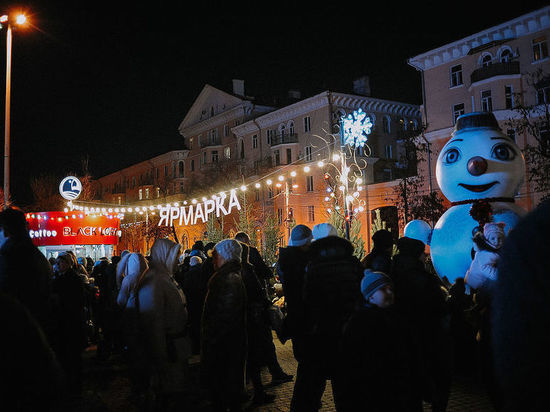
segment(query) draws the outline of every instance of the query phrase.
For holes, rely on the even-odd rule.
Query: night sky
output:
[[[238,8],[219,7],[213,2],[197,7],[190,2],[150,2],[50,1],[20,3],[30,16],[32,27],[14,32],[13,45],[11,111],[11,192],[16,204],[23,205],[32,201],[29,185],[30,177],[42,174],[54,174],[62,177],[68,172],[81,173],[81,160],[87,157],[92,175],[99,177],[180,146],[182,140],[176,129],[206,83],[230,92],[233,78],[244,79],[247,95],[284,93],[290,89],[300,89],[304,98],[324,90],[351,92],[352,80],[365,74],[370,77],[372,96],[421,105],[420,74],[406,63],[409,58],[547,5],[544,1],[514,2],[513,8],[506,8],[502,2],[483,2],[483,10],[475,12],[482,2],[426,2],[403,5],[389,1],[387,6],[371,6],[369,1],[355,7],[336,1],[337,6],[320,6],[320,2],[309,7],[283,2],[233,2]],[[4,132],[5,56],[6,37],[4,28],[0,35],[2,137]]]

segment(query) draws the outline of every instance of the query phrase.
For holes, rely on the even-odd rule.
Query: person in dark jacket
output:
[[[39,325],[24,305],[0,291],[0,323],[2,327],[2,338],[0,342],[0,378],[2,382],[0,389],[0,396],[2,400],[2,410],[9,411],[57,411],[62,410],[65,380],[63,371],[52,349]]]
[[[285,373],[280,365],[277,357],[275,345],[273,341],[273,335],[271,331],[271,327],[268,329],[263,330],[262,337],[263,342],[262,346],[266,360],[266,364],[272,377],[271,385],[276,385],[293,380],[293,375]],[[257,249],[250,245],[250,237],[244,232],[239,232],[235,235],[235,239],[248,247],[248,260],[252,266],[255,274],[259,281],[266,299],[270,299],[267,292],[269,281],[273,276],[273,272],[268,267],[263,260]]]
[[[379,271],[389,275],[391,270],[391,261],[394,242],[393,235],[387,229],[381,229],[373,234],[372,238],[374,246],[371,252],[362,259],[361,263],[365,269],[369,269],[373,271]]]
[[[258,405],[272,402],[276,397],[272,394],[266,393],[261,378],[261,369],[267,362],[267,358],[266,335],[271,335],[271,329],[269,326],[265,315],[267,306],[270,304],[265,291],[254,270],[254,266],[249,262],[248,258],[249,248],[247,244],[241,242],[242,252],[242,278],[245,286],[247,297],[247,332],[248,340],[247,367],[247,374],[253,385],[254,392],[253,403]]]
[[[338,378],[335,382],[340,388],[334,393],[337,412],[372,411],[409,411],[422,411],[422,397],[420,393],[413,393],[411,389],[417,369],[412,341],[402,318],[394,310],[393,283],[389,277],[381,272],[373,272],[366,268],[360,288],[364,298],[364,304],[353,313],[345,328],[339,349]]]
[[[58,274],[52,283],[52,291],[54,303],[54,316],[56,320],[57,329],[54,334],[55,338],[52,342],[52,346],[68,378],[69,391],[79,396],[82,382],[82,354],[87,344],[85,305],[85,293],[83,280],[75,271],[72,257],[67,253],[63,253],[57,257]]]
[[[499,405],[502,411],[542,411],[548,409],[548,389],[550,382],[548,371],[550,367],[550,331],[548,327],[550,316],[550,305],[548,301],[550,294],[550,271],[548,261],[548,233],[550,233],[550,200],[546,200],[522,219],[509,233],[501,249],[501,256],[497,266],[497,279],[492,287],[491,326],[491,343],[493,354],[493,365],[498,386]]]
[[[33,244],[28,232],[27,224],[24,213],[19,209],[11,207],[0,212],[0,291],[17,300],[27,308],[49,338],[54,327],[51,322],[51,296],[50,283],[53,277],[53,270],[47,259]]]
[[[416,381],[424,385],[422,389],[426,401],[432,404],[432,411],[442,411],[446,408],[450,392],[452,372],[452,356],[448,356],[448,351],[453,346],[449,326],[449,317],[446,306],[447,293],[442,287],[440,280],[426,270],[425,265],[426,256],[424,243],[417,239],[402,237],[397,242],[398,254],[393,257],[391,275],[395,288],[396,309],[405,319],[410,328],[417,347],[421,349],[419,355],[422,379]]]
[[[241,263],[242,249],[238,241],[230,238],[217,243],[213,251],[213,260],[216,271],[208,281],[208,291],[205,300],[201,324],[201,375],[210,395],[215,410],[225,411],[229,408],[232,412],[241,410],[241,401],[245,388],[244,382],[247,345],[246,322],[246,293],[241,274]]]
[[[360,287],[363,271],[359,260],[353,255],[354,247],[348,240],[338,237],[336,229],[328,223],[315,225],[312,231],[314,240],[311,244],[309,260],[306,266],[303,288],[304,318],[304,354],[298,365],[298,370],[291,405],[291,411],[317,411],[321,406],[321,400],[327,380],[332,380],[333,393],[338,387],[333,383],[336,378],[338,345],[345,322],[362,301]]]
[[[309,259],[308,251],[313,238],[311,229],[305,225],[298,224],[292,229],[289,241],[288,247],[279,248],[279,257],[276,266],[276,272],[282,285],[285,300],[286,312],[283,327],[283,334],[292,340],[294,357],[299,362],[303,358],[304,346],[303,326],[304,322],[303,284],[305,275],[305,268]]]
[[[204,296],[203,287],[201,283],[202,265],[202,259],[198,256],[191,256],[189,262],[189,269],[181,275],[184,277],[181,280],[177,278],[176,279],[181,286],[184,293],[187,299],[187,307],[189,319],[189,334],[191,339],[192,353],[195,354],[200,354],[200,324],[204,301]]]

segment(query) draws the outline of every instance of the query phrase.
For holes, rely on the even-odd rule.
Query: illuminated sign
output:
[[[99,215],[93,216],[68,212],[44,212],[40,213],[28,213],[26,216],[29,227],[29,235],[36,246],[77,245],[113,245],[117,244],[121,235],[120,226],[120,220],[117,218]]]
[[[66,176],[61,182],[59,186],[59,191],[62,197],[67,200],[72,200],[77,199],[82,191],[82,185],[80,181],[77,177],[71,176]]]
[[[371,132],[373,125],[370,119],[364,111],[360,108],[349,115],[341,118],[341,121],[344,144],[351,146],[355,148],[360,147],[364,147],[367,141],[367,137]]]
[[[166,206],[159,209],[160,220],[158,226],[172,226],[176,221],[180,225],[195,225],[200,219],[203,223],[207,222],[211,213],[215,213],[218,218],[221,214],[226,215],[230,214],[233,208],[241,209],[236,192],[231,190],[227,207],[226,209],[225,205],[226,195],[216,196],[212,199],[206,199],[202,202],[198,202],[192,205],[188,206],[175,207],[171,206]]]

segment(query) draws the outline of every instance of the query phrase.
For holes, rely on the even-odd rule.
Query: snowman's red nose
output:
[[[479,156],[476,156],[468,160],[467,167],[467,169],[470,174],[474,176],[478,176],[481,175],[486,172],[487,168],[487,162],[484,158]]]

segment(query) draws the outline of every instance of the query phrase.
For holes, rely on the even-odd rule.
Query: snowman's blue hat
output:
[[[462,115],[457,118],[453,134],[454,135],[467,131],[470,131],[474,129],[484,128],[493,129],[501,133],[501,129],[493,113],[489,112],[473,112],[466,114]]]

